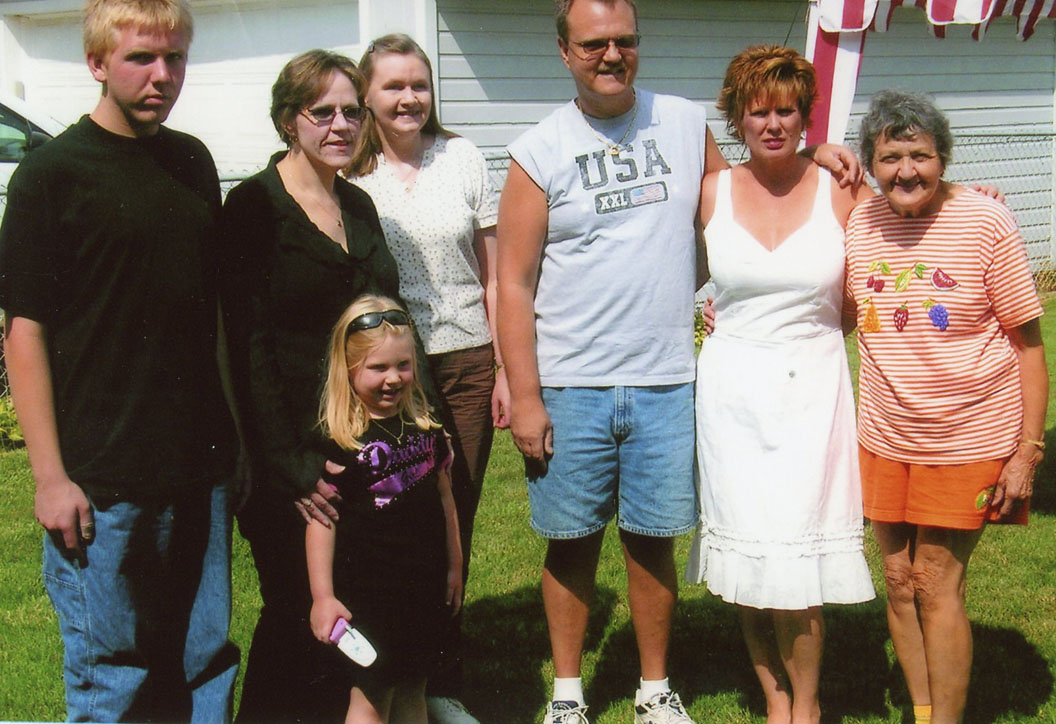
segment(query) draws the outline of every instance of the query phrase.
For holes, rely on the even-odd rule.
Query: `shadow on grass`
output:
[[[826,637],[820,696],[825,724],[876,718],[887,722],[892,704],[903,712],[905,724],[912,724],[911,704],[899,666],[888,653],[888,635],[883,599],[856,606],[829,606],[825,608]],[[765,717],[765,702],[745,649],[735,608],[709,596],[702,599],[680,601],[671,644],[670,670],[673,684],[689,706],[699,697],[736,693],[738,704],[758,717]],[[984,724],[1012,715],[1031,717],[1053,695],[1054,679],[1047,660],[1018,630],[974,625],[975,654],[965,724]],[[596,667],[590,697],[598,713],[606,710],[634,690],[637,683],[637,656],[633,630],[628,623],[608,636]]]
[[[736,609],[713,596],[679,601],[672,640],[669,669],[673,684],[688,706],[698,698],[733,693],[738,697],[737,704],[758,716],[765,716],[765,702],[746,650]],[[887,634],[882,603],[873,603],[851,607],[826,607],[826,649],[820,696],[825,722],[839,722],[845,717],[886,716],[885,695],[891,676],[885,645]],[[628,624],[610,636],[596,669],[592,699],[600,712],[635,689],[637,657],[632,627]]]
[[[968,700],[964,724],[984,724],[1012,714],[1028,717],[1037,715],[1039,708],[1051,698],[1056,684],[1048,662],[1034,646],[1018,630],[973,624],[974,656]]]
[[[481,720],[505,724],[533,722],[550,692],[551,681],[546,673],[551,656],[540,591],[536,585],[472,602],[466,609],[466,702]],[[820,693],[824,724],[864,720],[890,721],[891,705],[902,711],[904,724],[912,724],[911,706],[900,668],[890,655],[883,598],[863,605],[825,607],[826,641]],[[673,629],[669,667],[673,684],[689,707],[700,697],[735,697],[736,704],[760,718],[765,716],[765,702],[745,649],[735,608],[710,595],[680,600]],[[1008,716],[1031,717],[1052,697],[1056,682],[1045,658],[1018,630],[973,624],[975,654],[965,724],[986,724]],[[637,688],[638,658],[633,630],[629,622],[607,632],[619,594],[612,589],[598,588],[589,621],[585,652],[597,651],[597,659],[587,692],[593,712],[600,714],[619,704]]]
[[[540,673],[544,663],[551,660],[549,639],[539,586],[535,584],[501,595],[476,600],[467,606],[465,614],[465,672],[467,695],[464,701],[481,721],[502,722],[531,722],[550,696],[551,680]],[[587,630],[585,651],[592,651],[600,645],[617,601],[617,592],[599,587],[596,591]]]

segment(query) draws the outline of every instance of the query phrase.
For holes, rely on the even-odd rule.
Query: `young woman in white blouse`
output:
[[[448,409],[440,411],[447,429],[454,435],[456,458],[453,480],[464,553],[464,575],[468,570],[473,524],[495,427],[506,427],[509,393],[495,335],[495,231],[498,198],[482,155],[471,142],[442,129],[434,103],[431,62],[416,42],[404,34],[391,34],[372,41],[359,65],[369,84],[363,100],[374,116],[367,119],[348,175],[353,182],[368,192],[376,204],[388,246],[399,267],[400,290],[425,346],[436,387]],[[430,678],[428,703],[432,718],[440,722],[476,722],[461,705],[461,669],[458,621],[454,624],[449,656],[440,673]]]

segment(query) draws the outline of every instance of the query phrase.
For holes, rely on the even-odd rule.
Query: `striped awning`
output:
[[[888,29],[893,12],[900,7],[917,7],[924,11],[933,33],[938,37],[943,37],[946,24],[974,24],[972,36],[980,40],[994,18],[1005,16],[1017,18],[1017,36],[1023,40],[1030,38],[1039,19],[1056,17],[1056,0],[818,0],[820,26],[825,32],[860,31],[867,29],[882,32]]]
[[[819,100],[813,115],[814,122],[806,137],[808,145],[825,141],[843,143],[867,33],[887,31],[893,12],[900,7],[916,7],[924,10],[932,34],[940,38],[945,37],[945,26],[951,24],[973,25],[972,36],[980,41],[995,18],[1004,16],[1017,18],[1017,35],[1022,41],[1030,38],[1038,21],[1044,18],[1056,18],[1056,0],[810,0],[810,15],[808,21],[807,55],[813,62],[819,74]]]

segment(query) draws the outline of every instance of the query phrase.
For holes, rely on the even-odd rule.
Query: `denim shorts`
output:
[[[554,452],[544,475],[528,480],[532,528],[546,539],[582,538],[604,528],[615,513],[620,529],[643,536],[672,537],[692,530],[698,521],[697,496],[693,473],[694,455],[694,384],[689,383],[648,387],[542,388],[542,400],[553,424]]]

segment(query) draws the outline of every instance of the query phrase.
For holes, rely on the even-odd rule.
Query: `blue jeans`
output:
[[[696,487],[694,479],[694,383],[670,385],[592,388],[578,387],[543,387],[540,394],[553,426],[553,455],[543,476],[528,479],[532,527],[546,539],[583,538],[603,528],[616,515],[619,529],[638,535],[669,538],[693,530],[698,520]]]
[[[57,614],[64,645],[64,672],[68,721],[97,721],[104,722],[170,720],[214,723],[230,721],[235,678],[239,660],[237,648],[227,640],[231,609],[230,584],[231,521],[227,485],[197,487],[165,501],[118,502],[94,506],[96,533],[82,561],[67,558],[46,533],[44,541],[43,580]]]

